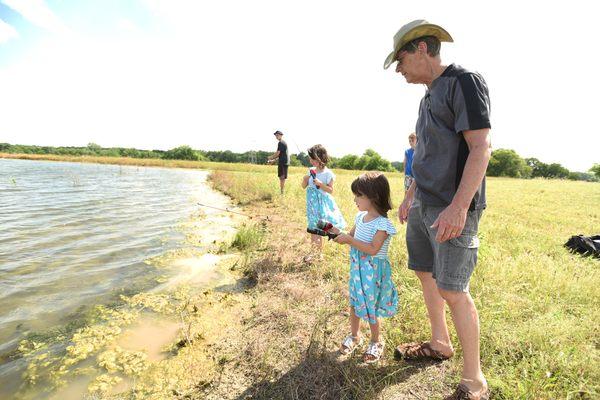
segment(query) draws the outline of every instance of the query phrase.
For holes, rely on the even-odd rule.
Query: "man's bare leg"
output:
[[[476,395],[487,389],[487,382],[481,370],[480,355],[480,337],[478,313],[472,298],[469,293],[443,290],[439,289],[441,297],[448,303],[457,333],[463,352],[464,362],[462,378],[462,382]]]
[[[432,349],[438,351],[447,356],[453,355],[453,348],[450,339],[446,321],[445,308],[446,303],[439,292],[435,280],[430,272],[415,271],[416,274],[420,281],[431,327],[431,336],[430,345]]]

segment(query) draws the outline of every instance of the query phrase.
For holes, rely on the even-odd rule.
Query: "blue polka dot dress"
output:
[[[354,237],[362,242],[371,243],[377,231],[384,231],[389,234],[379,252],[374,256],[369,255],[351,246],[350,258],[349,301],[354,310],[356,315],[372,324],[376,323],[378,317],[390,317],[396,314],[398,301],[398,293],[391,277],[391,265],[388,258],[387,253],[391,236],[396,234],[396,229],[388,218],[381,216],[367,222],[363,221],[367,212],[361,212],[356,216]]]
[[[343,229],[347,226],[344,218],[332,195],[316,187],[314,183],[314,178],[310,176],[306,192],[306,208],[308,228],[314,229],[317,228],[317,223],[320,218],[332,223],[337,229]],[[332,171],[326,168],[321,172],[316,172],[316,178],[326,184],[330,184],[335,177]]]

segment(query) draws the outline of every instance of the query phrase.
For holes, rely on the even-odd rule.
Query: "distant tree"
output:
[[[564,167],[560,164],[556,163],[553,163],[548,165],[548,178],[567,178],[569,175],[570,171]]]
[[[400,172],[404,172],[404,163],[399,161],[393,161],[395,162],[391,162],[392,167],[398,171]]]
[[[302,166],[302,164],[300,160],[298,158],[296,154],[291,154],[290,157],[290,164],[288,165],[295,166]]]
[[[487,171],[487,175],[492,176],[503,176],[521,178],[527,178],[531,176],[532,169],[514,150],[506,149],[499,149],[492,152]]]
[[[301,152],[297,154],[296,157],[300,162],[303,166],[309,167],[311,166],[308,155],[306,153],[302,152]]]
[[[594,165],[589,171],[593,173],[599,180],[600,178],[600,164],[594,164]]]
[[[102,149],[103,148],[99,145],[95,143],[89,142],[91,143],[88,143],[87,147],[91,152],[95,154],[99,154]]]
[[[532,170],[531,177],[535,178],[538,177],[547,177],[548,175],[548,165],[542,162],[536,158],[527,158],[525,160],[527,164]]]
[[[372,149],[367,149],[361,157],[351,154],[346,155],[339,159],[337,159],[331,165],[336,168],[346,169],[363,170],[393,171],[394,169],[389,161],[384,159],[376,152]]]
[[[350,154],[344,156],[337,161],[336,166],[338,168],[351,170],[356,168],[355,167],[356,163],[359,157],[356,155]]]
[[[595,175],[591,173],[581,172],[570,172],[568,178],[570,180],[575,180],[591,182],[595,182],[599,181],[599,178],[595,176]]]
[[[168,159],[172,159],[189,160],[196,161],[199,159],[198,155],[191,147],[184,145],[185,146],[180,146],[172,149],[168,151],[163,154],[163,158]]]

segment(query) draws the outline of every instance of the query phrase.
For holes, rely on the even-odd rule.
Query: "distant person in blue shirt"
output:
[[[405,151],[404,161],[403,166],[404,164],[404,172],[405,176],[404,183],[405,191],[407,191],[411,185],[414,179],[412,171],[412,164],[415,146],[416,146],[417,138],[416,134],[413,131],[408,137],[410,148]]]

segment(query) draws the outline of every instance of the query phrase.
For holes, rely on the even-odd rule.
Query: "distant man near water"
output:
[[[412,164],[413,182],[407,191],[398,211],[401,223],[408,222],[406,237],[409,258],[408,265],[417,275],[421,283],[432,332],[430,342],[400,344],[396,349],[396,355],[408,359],[447,359],[454,354],[445,319],[445,302],[449,307],[463,352],[464,363],[461,381],[454,393],[445,400],[473,399],[478,400],[489,400],[489,390],[480,366],[479,317],[469,290],[469,281],[477,260],[478,242],[477,231],[482,211],[486,207],[485,186],[485,174],[490,156],[490,104],[487,86],[482,76],[456,65],[443,65],[439,53],[442,42],[453,42],[452,37],[441,27],[418,19],[405,25],[394,35],[394,49],[385,61],[384,69],[397,61],[396,72],[401,73],[409,84],[426,84],[427,89],[420,103],[416,132],[418,138]]]
[[[288,169],[290,162],[290,158],[287,144],[282,138],[284,133],[277,131],[273,133],[275,137],[279,143],[276,152],[268,158],[268,163],[272,163],[277,160],[278,162],[278,172],[277,172],[280,182],[280,189],[282,195],[284,192],[284,188],[285,182],[287,178],[288,173]]]

